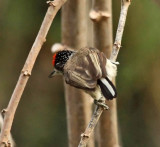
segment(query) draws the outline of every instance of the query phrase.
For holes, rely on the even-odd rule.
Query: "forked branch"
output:
[[[121,45],[122,38],[125,24],[128,10],[129,6],[131,2],[131,0],[121,0],[121,10],[120,15],[119,22],[118,26],[115,40],[112,51],[110,59],[112,61],[116,61]],[[86,147],[87,143],[88,142],[93,131],[103,111],[104,110],[100,107],[96,108],[95,112],[94,112],[90,122],[89,123],[89,124],[85,131],[81,136],[81,139],[78,147]],[[95,15],[94,19],[96,17]]]
[[[25,63],[19,78],[13,93],[11,97],[10,101],[7,108],[5,112],[4,123],[1,131],[0,138],[0,147],[8,147],[10,146],[10,142],[9,138],[10,132],[12,125],[15,113],[24,90],[28,80],[37,57],[40,51],[40,50],[46,39],[47,34],[54,18],[58,11],[67,0],[56,0],[52,1],[48,1],[47,3],[50,5],[47,11],[43,21],[40,29],[33,45]]]

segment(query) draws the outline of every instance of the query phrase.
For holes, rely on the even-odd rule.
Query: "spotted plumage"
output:
[[[63,51],[56,53],[53,55],[53,59],[52,63],[55,68],[60,71],[63,71],[63,68],[65,64],[73,52],[74,51],[64,50]]]

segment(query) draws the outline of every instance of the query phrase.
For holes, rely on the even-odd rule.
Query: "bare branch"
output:
[[[126,18],[129,6],[131,2],[131,0],[122,0],[122,4],[121,9],[119,22],[118,26],[115,40],[111,55],[110,60],[112,61],[116,61],[121,45],[122,37],[124,31],[125,21],[126,23]]]
[[[10,142],[9,137],[11,128],[16,110],[19,102],[23,93],[23,92],[28,80],[37,57],[40,51],[40,50],[46,39],[46,36],[48,32],[52,22],[54,18],[58,11],[66,1],[67,0],[56,0],[52,1],[48,1],[49,5],[50,5],[45,16],[40,29],[33,45],[26,61],[23,68],[19,78],[16,86],[12,95],[8,106],[6,110],[4,121],[4,125],[3,125],[0,137],[0,147],[8,147],[10,146]]]
[[[90,138],[93,131],[101,115],[103,111],[103,108],[101,107],[97,107],[92,117],[88,126],[83,134],[81,134],[81,140],[78,147],[86,147],[87,144],[89,139]]]
[[[3,126],[4,122],[2,115],[4,115],[5,112],[7,112],[3,109],[1,113],[3,114],[1,115],[0,113],[0,130]],[[10,145],[11,147],[15,147],[15,142],[13,138],[12,137],[11,132],[9,135]]]
[[[89,15],[91,20],[96,21],[94,22],[98,22],[102,20],[106,19],[110,17],[110,13],[108,13],[104,11],[99,11],[91,10],[90,14]]]
[[[111,55],[110,59],[113,61],[116,61],[119,50],[121,45],[122,37],[124,29],[126,18],[128,10],[128,8],[131,2],[130,0],[122,0],[121,3],[121,11],[120,15],[119,24],[117,30],[116,38],[115,41]],[[88,126],[85,131],[81,137],[81,140],[78,147],[86,147],[86,145],[90,138],[90,136],[94,129],[103,111],[101,107],[98,107],[98,110],[96,107],[96,110],[93,115],[91,121],[90,121]]]

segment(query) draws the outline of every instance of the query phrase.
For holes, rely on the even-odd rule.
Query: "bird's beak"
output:
[[[56,73],[54,69],[53,73],[52,71],[48,77],[50,78],[54,77],[55,73]]]

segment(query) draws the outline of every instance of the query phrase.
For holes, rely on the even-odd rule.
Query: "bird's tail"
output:
[[[107,100],[112,100],[112,99],[117,97],[117,92],[115,87],[111,81],[106,77],[107,78],[102,78],[98,80],[98,85],[99,85],[102,92],[102,93]]]

